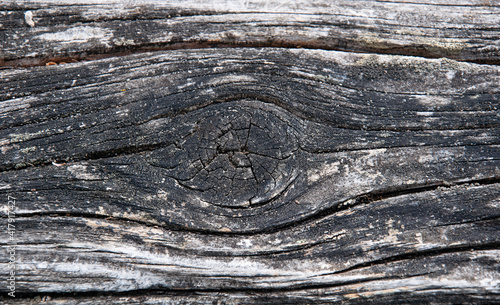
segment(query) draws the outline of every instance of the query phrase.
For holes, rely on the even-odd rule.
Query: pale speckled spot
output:
[[[452,80],[455,76],[457,72],[458,71],[453,71],[455,70],[451,71],[450,71],[445,74],[448,80]]]
[[[194,196],[194,200],[202,207],[208,207],[212,205],[210,203],[200,199],[201,198],[195,197]]]
[[[186,81],[187,82],[183,84],[178,86],[177,87],[178,90],[181,90],[188,87],[195,85],[196,83],[191,81],[191,79],[187,79]]]
[[[27,154],[25,153],[31,152],[36,150],[36,147],[26,147],[28,148],[24,148],[19,150],[22,154]]]
[[[493,200],[488,203],[488,206],[495,208],[498,208],[496,209],[500,208],[500,198],[497,198]]]
[[[118,46],[130,46],[135,44],[135,41],[132,39],[125,39],[124,37],[120,37],[113,40],[113,43]]]
[[[433,116],[434,112],[416,112],[417,115],[422,116]]]
[[[257,80],[256,79],[250,76],[244,75],[235,75],[231,76],[226,76],[215,78],[208,83],[210,85],[214,86],[239,82],[254,82]]]
[[[160,189],[160,190],[157,191],[157,197],[161,199],[166,200],[168,199],[168,193],[165,191]]]
[[[250,239],[243,239],[237,243],[237,245],[245,248],[249,248],[253,246],[253,241]]]
[[[2,141],[0,141],[0,151],[2,154],[6,154],[9,150],[15,149],[14,148],[13,144],[12,146],[8,146],[2,143]],[[8,141],[7,143],[9,143]]]
[[[99,176],[88,172],[87,170],[87,166],[81,165],[72,165],[67,168],[67,170],[71,172],[77,179],[88,180],[99,180],[100,178]]]
[[[114,112],[119,116],[128,116],[129,110],[130,109],[124,109]]]
[[[420,155],[418,161],[418,162],[422,164],[431,163],[444,162],[450,160],[452,160],[455,154],[447,150],[441,150],[439,151]]]
[[[419,232],[415,234],[416,241],[420,244],[423,244],[423,240],[422,233]]]
[[[78,43],[87,42],[92,39],[97,39],[103,42],[108,42],[112,36],[111,31],[103,29],[98,27],[82,26],[77,26],[66,30],[61,32],[49,33],[45,33],[33,38],[39,39],[44,41],[66,43]]]
[[[419,95],[415,96],[419,103],[426,106],[444,106],[449,104],[452,102],[451,99],[443,97],[430,95]]]
[[[23,142],[37,137],[43,135],[48,132],[50,132],[50,130],[42,130],[34,133],[16,134],[10,134],[11,138],[10,143]]]
[[[34,21],[33,20],[33,15],[32,11],[26,11],[24,15],[25,20],[26,24],[27,24],[31,27],[34,27],[35,25]]]
[[[336,173],[340,170],[339,169],[340,162],[336,162],[328,164],[327,164],[322,167],[322,168],[314,170],[308,171],[307,176],[308,174],[308,181],[313,182],[315,182],[319,180],[323,177],[331,175]]]

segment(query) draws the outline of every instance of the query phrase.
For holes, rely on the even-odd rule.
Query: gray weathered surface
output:
[[[347,54],[333,51],[216,49],[203,51],[169,51],[53,67],[3,72],[2,149],[2,194],[18,197],[19,256],[31,258],[19,265],[24,290],[50,293],[97,291],[132,291],[174,289],[210,291],[229,290],[263,293],[270,302],[284,292],[297,302],[313,298],[321,285],[326,301],[403,293],[412,297],[433,300],[433,294],[421,292],[432,287],[445,294],[470,294],[492,299],[498,295],[498,273],[499,158],[498,68],[450,61],[388,56]],[[383,78],[370,75],[376,71],[386,71]],[[440,80],[439,92],[432,92],[436,80]],[[247,140],[246,148],[230,144]],[[17,84],[24,83],[23,90],[16,91]]]
[[[492,303],[500,297],[500,131],[500,67],[461,62],[455,60],[317,50],[247,47],[152,52],[60,65],[0,70],[0,196],[5,203],[9,196],[16,198],[17,299],[1,295],[0,302],[58,304],[207,304],[402,303]],[[39,1],[29,4],[34,13],[35,30],[41,25],[36,13],[44,11],[67,17],[82,7],[66,5],[52,11]],[[101,3],[86,12],[94,18],[117,18],[118,2],[110,1],[106,16]],[[8,277],[8,257],[0,257],[0,277]],[[34,46],[39,60],[47,56],[48,47]],[[91,48],[100,42],[94,39],[90,45],[74,44],[75,50]],[[7,227],[6,209],[2,207],[0,226]],[[434,1],[429,7],[458,10]],[[185,11],[194,10],[196,3],[184,2]],[[209,11],[208,4],[198,4],[199,11]],[[7,237],[3,228],[1,242],[5,249]],[[303,3],[302,12],[314,9]],[[123,22],[134,22],[133,13]],[[159,11],[173,5],[165,2]],[[240,4],[226,9],[237,11]],[[464,3],[463,10],[473,9]]]
[[[405,1],[310,1],[306,0],[286,1],[253,0],[245,1],[196,0],[184,1],[136,1],[132,2],[114,1],[92,1],[88,5],[75,0],[13,1],[0,1],[0,16],[4,14],[0,28],[0,57],[10,65],[36,63],[54,57],[71,56],[84,59],[87,55],[105,52],[120,52],[139,47],[154,48],[178,48],[205,47],[214,45],[303,47],[394,54],[419,55],[429,57],[446,57],[462,60],[498,63],[500,58],[500,7],[497,0],[468,1],[415,1],[409,3]],[[26,19],[24,14],[29,11],[33,18]]]

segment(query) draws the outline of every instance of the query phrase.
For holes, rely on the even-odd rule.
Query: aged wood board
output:
[[[168,0],[164,1],[142,0],[127,2],[116,0],[105,1],[47,0],[22,1],[16,0],[3,0],[0,9],[0,59],[8,65],[31,64],[53,57],[85,58],[89,55],[140,49],[158,49],[226,46],[267,47],[271,46],[288,47],[300,47],[376,53],[413,55],[432,57],[441,57],[485,63],[500,63],[500,8],[498,0],[429,0],[407,1],[295,0],[291,1],[265,0]]]
[[[497,1],[414,1],[410,3],[383,1],[159,1],[86,1],[0,1],[0,217],[2,254],[0,258],[1,304],[454,304],[459,303],[490,304],[500,301],[500,72],[498,57],[500,7]]]

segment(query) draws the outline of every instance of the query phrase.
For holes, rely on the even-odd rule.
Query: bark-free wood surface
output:
[[[110,52],[120,52],[139,47],[160,48],[187,48],[223,45],[244,46],[277,46],[317,48],[393,54],[419,55],[429,57],[446,57],[461,60],[498,63],[500,58],[500,6],[497,0],[451,1],[310,1],[306,0],[284,1],[252,0],[231,1],[211,0],[165,1],[143,0],[131,2],[121,1],[78,1],[72,0],[8,1],[3,0],[0,5],[0,57],[10,65],[38,63],[40,57],[46,59],[70,56],[82,58],[95,53]]]
[[[500,162],[499,67],[452,60],[318,50],[249,47],[169,50],[58,65],[0,70],[0,195],[5,203],[0,224],[7,229],[6,204],[9,196],[16,198],[16,299],[9,298],[4,284],[0,301],[12,304],[307,304],[494,303],[500,296]],[[70,17],[83,7],[41,2],[2,5],[17,14],[16,7],[33,11],[35,27],[10,28],[20,33],[41,27],[38,12],[46,11],[81,24],[81,19]],[[131,15],[123,22],[143,22],[124,7],[118,14],[119,2],[90,4],[87,14],[93,20],[120,22],[118,16]],[[187,1],[180,6],[197,18],[204,17],[200,12],[223,9]],[[47,57],[53,45],[33,46],[37,61]],[[99,44],[99,39],[73,44],[76,53]],[[318,17],[309,3],[297,3],[296,10]],[[9,257],[0,257],[0,275],[7,279]],[[473,8],[471,3],[451,7],[462,13]],[[423,7],[450,9],[434,0]],[[196,26],[209,30],[216,23],[206,20]],[[252,1],[226,7],[236,12],[240,6],[251,7]],[[2,231],[2,246],[7,249],[8,232]],[[174,4],[158,4],[160,15]],[[24,58],[22,44],[12,52]],[[142,10],[156,14],[145,1]],[[286,2],[283,12],[295,6]]]

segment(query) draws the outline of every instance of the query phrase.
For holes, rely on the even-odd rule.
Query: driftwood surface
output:
[[[1,286],[0,304],[309,304],[493,303],[500,298],[500,101],[499,34],[500,6],[494,1],[417,1],[406,3],[383,1],[185,1],[89,2],[55,1],[0,1],[0,179],[2,246],[6,254],[15,242],[16,298],[11,298],[7,284]],[[8,201],[15,202],[15,235],[8,236]],[[12,270],[8,255],[0,256],[0,274],[5,283]]]

